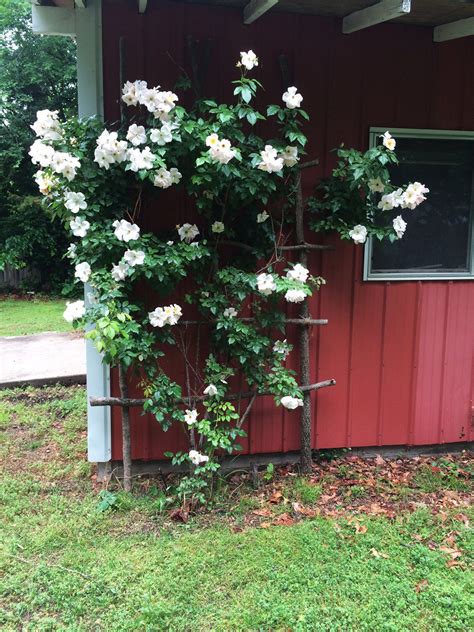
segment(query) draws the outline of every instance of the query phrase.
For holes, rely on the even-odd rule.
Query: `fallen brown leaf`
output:
[[[454,520],[455,520],[463,522],[466,527],[469,527],[469,518],[464,514],[461,513],[454,516]]]
[[[427,579],[422,579],[415,587],[415,592],[418,593],[419,593],[426,589],[429,583]]]
[[[267,517],[272,515],[272,512],[268,509],[260,509],[252,511],[252,514],[258,516],[263,517]]]
[[[439,549],[441,552],[445,553],[450,556],[452,560],[454,560],[462,556],[462,552],[458,550],[451,547],[445,546],[440,546]]]
[[[463,562],[461,560],[451,559],[446,562],[446,566],[449,568],[451,568],[459,566],[463,566]]]
[[[170,510],[169,514],[170,518],[174,521],[186,523],[188,520],[189,515],[188,512],[180,508]]]
[[[281,502],[283,498],[283,494],[281,492],[277,491],[276,491],[270,496],[269,501],[269,502],[273,504],[277,504]]]
[[[293,502],[292,505],[293,511],[297,514],[308,517],[314,517],[317,513],[317,511],[306,507],[297,502]]]
[[[283,513],[274,520],[272,522],[273,525],[278,525],[289,526],[294,525],[296,521],[288,514],[287,513]]]

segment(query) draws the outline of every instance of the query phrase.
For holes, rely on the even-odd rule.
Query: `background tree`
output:
[[[57,110],[65,117],[76,113],[76,47],[72,39],[36,35],[32,33],[31,16],[31,6],[28,0],[0,0],[0,269],[8,264],[16,268],[31,266],[41,271],[41,289],[58,290],[70,273],[70,267],[62,259],[67,237],[62,225],[56,220],[52,221],[39,204],[37,188],[32,178],[34,170],[28,152],[35,135],[30,127],[37,111],[46,108]]]

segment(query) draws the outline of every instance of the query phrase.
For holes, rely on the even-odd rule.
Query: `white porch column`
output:
[[[80,117],[96,116],[103,117],[104,111],[103,96],[102,33],[102,0],[88,0],[86,8],[75,8],[75,18],[77,49],[78,107]],[[109,407],[98,407],[92,408],[88,403],[88,461],[93,462],[103,463],[111,460],[111,416]],[[87,396],[106,397],[110,395],[110,370],[108,366],[103,364],[101,356],[97,351],[91,341],[86,340]],[[91,290],[90,286],[85,285],[85,296],[86,304]]]
[[[87,4],[76,2],[74,8],[44,6],[34,3],[32,7],[33,32],[40,34],[56,35],[76,37],[77,46],[78,111],[81,117],[97,116],[102,118],[104,113],[103,94],[102,31],[102,0],[87,0]],[[88,403],[88,461],[104,464],[111,460],[111,416],[109,407],[91,408]],[[91,342],[86,340],[87,398],[91,396],[106,397],[110,395],[110,371],[108,366],[103,365],[101,357]],[[85,300],[87,305],[91,291],[91,286],[85,285]]]

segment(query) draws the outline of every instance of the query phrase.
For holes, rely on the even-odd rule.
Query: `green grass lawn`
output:
[[[0,298],[0,336],[15,336],[45,332],[57,332],[72,331],[71,325],[64,320],[62,316],[65,308],[65,300],[59,299],[35,298],[30,300],[7,298]]]
[[[99,485],[90,477],[91,469],[85,460],[85,396],[81,386],[0,391],[3,473],[0,497],[3,551],[1,557],[3,574],[0,587],[0,626],[2,630],[134,631],[139,630],[309,630],[466,631],[474,628],[473,575],[468,568],[473,556],[473,537],[468,525],[469,508],[465,508],[466,491],[424,491],[426,472],[414,484],[422,491],[416,492],[407,481],[405,495],[417,493],[415,511],[398,513],[395,517],[359,515],[357,519],[343,507],[336,515],[289,521],[289,526],[249,526],[247,514],[260,505],[264,490],[232,490],[224,504],[190,518],[186,523],[173,522],[157,500],[156,482],[144,481],[133,498],[119,493],[116,511],[98,512]],[[322,482],[320,488],[293,477],[281,487],[286,497],[318,505],[327,491]],[[429,499],[434,492],[442,499],[443,511],[435,511],[420,498]],[[288,504],[265,504],[276,516],[288,515]],[[336,476],[353,475],[335,464]],[[449,550],[459,551],[454,560]]]

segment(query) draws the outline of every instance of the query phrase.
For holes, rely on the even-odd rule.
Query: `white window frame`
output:
[[[363,281],[387,281],[394,280],[399,281],[430,280],[474,280],[474,209],[471,208],[470,231],[468,248],[471,256],[469,270],[460,272],[426,272],[418,271],[410,272],[406,271],[374,273],[371,268],[373,237],[368,238],[364,251],[364,260]],[[395,128],[389,127],[391,134],[396,138],[467,140],[474,142],[474,131],[437,130],[429,129]],[[371,127],[369,131],[369,148],[373,147],[377,144],[379,136],[386,131],[388,127]]]

